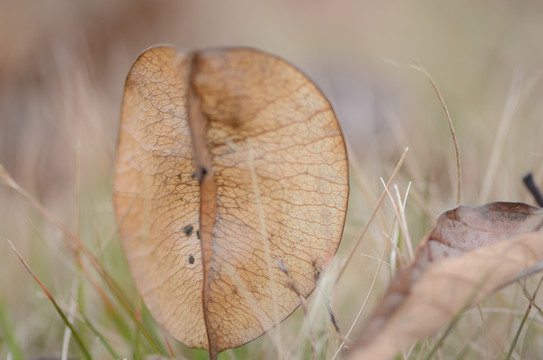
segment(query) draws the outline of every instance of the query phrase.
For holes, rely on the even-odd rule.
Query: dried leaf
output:
[[[139,291],[155,319],[176,338],[188,346],[208,349],[212,358],[222,350],[240,345],[257,337],[287,317],[301,302],[288,285],[289,279],[278,267],[279,258],[286,264],[302,295],[307,296],[316,285],[316,269],[325,265],[335,253],[343,230],[348,194],[348,172],[344,140],[329,103],[312,82],[292,66],[277,58],[252,49],[215,49],[191,53],[181,53],[170,47],[157,47],[144,52],[132,66],[126,82],[118,146],[114,201],[124,248]]]
[[[426,237],[418,251],[414,263],[399,273],[392,282],[379,306],[365,325],[361,334],[351,349],[349,359],[388,359],[413,342],[433,334],[467,307],[473,305],[504,286],[543,269],[543,209],[520,203],[497,202],[476,207],[460,206],[441,214],[435,227]]]

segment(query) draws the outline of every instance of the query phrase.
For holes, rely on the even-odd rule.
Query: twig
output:
[[[529,190],[537,204],[541,207],[543,207],[543,195],[538,187],[535,183],[532,173],[531,172],[529,173],[523,177],[523,181],[527,188]]]

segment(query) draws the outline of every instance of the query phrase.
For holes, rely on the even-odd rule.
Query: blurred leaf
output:
[[[460,206],[441,214],[435,227],[427,236],[418,250],[414,263],[400,272],[393,280],[378,307],[365,325],[361,334],[351,349],[349,359],[388,359],[413,342],[435,333],[467,307],[475,304],[487,296],[509,284],[543,269],[543,209],[520,203],[497,202],[476,207]]]
[[[339,126],[329,103],[312,82],[292,66],[273,56],[249,49],[217,49],[191,53],[180,53],[173,48],[157,47],[144,52],[132,66],[126,82],[118,147],[114,198],[116,214],[128,260],[139,291],[152,314],[174,337],[189,346],[209,349],[211,359],[220,351],[248,342],[282,321],[301,303],[289,277],[278,268],[278,260],[286,264],[299,293],[305,297],[315,288],[317,270],[326,265],[336,251],[343,230],[348,194],[348,168],[344,142]]]

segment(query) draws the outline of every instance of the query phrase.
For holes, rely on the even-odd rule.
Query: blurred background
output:
[[[308,0],[154,1],[135,0],[61,1],[1,0],[0,11],[0,162],[16,181],[40,201],[96,251],[106,266],[129,291],[134,291],[118,243],[112,209],[111,186],[121,102],[126,74],[139,53],[156,43],[168,43],[185,50],[222,46],[250,46],[278,55],[298,67],[317,83],[333,104],[351,150],[352,179],[350,209],[340,255],[346,256],[382,192],[381,177],[388,180],[405,147],[410,149],[397,182],[403,194],[412,181],[407,210],[411,236],[415,244],[430,228],[438,213],[456,204],[456,169],[454,150],[445,114],[431,86],[423,74],[403,66],[417,62],[427,70],[437,84],[450,111],[458,139],[462,164],[463,203],[478,204],[494,200],[532,201],[519,180],[527,171],[534,171],[537,183],[543,184],[543,84],[541,80],[543,59],[543,2],[527,0],[448,1],[412,0],[404,1]],[[7,356],[7,333],[11,333],[29,358],[60,353],[64,326],[48,301],[15,257],[6,240],[11,240],[42,280],[67,308],[73,291],[75,265],[61,239],[62,235],[7,187],[0,187],[0,312],[9,324],[0,329],[0,358]],[[394,229],[392,207],[386,204],[379,222],[371,230],[347,272],[334,300],[339,322],[349,326],[362,301],[384,245],[384,234]],[[108,316],[93,305],[93,290],[88,288],[88,313],[98,319]],[[385,273],[382,282],[384,287],[390,277]],[[376,293],[370,303],[378,301],[380,293]]]

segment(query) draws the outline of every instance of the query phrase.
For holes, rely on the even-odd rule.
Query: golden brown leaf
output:
[[[363,328],[362,332],[350,352],[349,359],[388,359],[413,342],[433,334],[468,306],[475,304],[490,294],[513,282],[543,269],[543,209],[520,203],[498,202],[476,207],[460,206],[441,214],[435,227],[427,236],[418,251],[414,263],[399,273],[392,282],[380,304]]]
[[[157,47],[144,52],[132,66],[126,82],[119,138],[114,196],[116,213],[126,254],[139,291],[154,317],[175,337],[188,346],[209,349],[211,358],[222,350],[240,345],[260,335],[284,319],[300,304],[299,298],[288,286],[288,277],[278,268],[278,258],[287,265],[302,294],[306,297],[316,285],[315,269],[325,265],[335,252],[342,234],[348,195],[348,174],[346,154],[342,134],[329,103],[312,82],[292,66],[277,58],[251,49],[215,49],[192,53],[181,53],[169,47]]]

